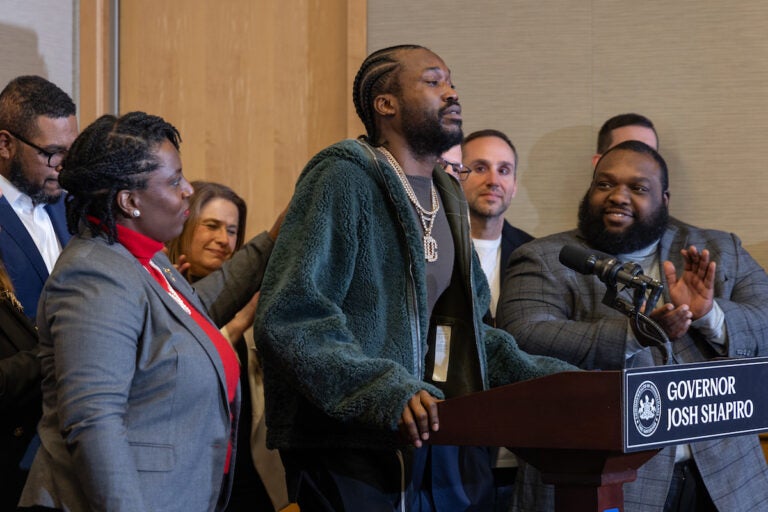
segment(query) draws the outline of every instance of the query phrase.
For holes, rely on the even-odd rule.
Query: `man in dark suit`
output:
[[[512,225],[503,217],[517,191],[517,152],[511,140],[503,133],[496,130],[488,129],[471,133],[462,141],[462,160],[465,167],[470,171],[462,185],[469,207],[472,239],[491,290],[491,302],[489,314],[485,319],[491,325],[495,324],[496,307],[508,260],[513,250],[534,237]]]
[[[669,182],[666,162],[650,145],[629,139],[606,151],[597,163],[590,186],[580,206],[578,229],[539,238],[514,252],[499,304],[499,325],[513,334],[521,347],[528,352],[558,357],[588,369],[614,370],[629,367],[646,367],[666,364],[703,362],[719,356],[754,357],[768,353],[768,276],[732,233],[699,228],[669,217]],[[765,510],[768,505],[768,469],[757,436],[751,435],[667,447],[638,470],[637,480],[624,485],[625,512],[652,510],[677,511],[706,511]],[[559,253],[566,244],[616,255],[619,260],[638,263],[645,274],[664,282],[663,298],[656,304],[648,304],[644,310],[664,331],[670,341],[657,346],[648,346],[644,333],[623,314],[600,302],[607,289],[597,276],[581,274],[559,263]],[[516,494],[515,511],[551,510],[553,494],[527,466],[522,466]],[[631,301],[631,291],[619,290],[619,297]]]
[[[77,135],[76,107],[71,98],[57,86],[45,79],[37,76],[23,76],[13,79],[0,93],[0,217],[0,252],[26,316],[34,319],[41,290],[62,248],[70,238],[66,224],[62,189],[58,182],[58,173],[67,151]]]
[[[518,155],[514,145],[506,134],[498,130],[487,129],[474,132],[465,137],[460,148],[460,158],[463,164],[463,170],[453,169],[460,180],[469,206],[471,234],[474,248],[477,253],[491,290],[491,301],[489,310],[482,319],[488,324],[495,326],[497,303],[511,253],[522,244],[533,239],[530,234],[511,225],[505,218],[505,213],[517,191],[517,171]],[[489,448],[493,469],[495,496],[495,510],[506,510],[511,499],[517,466],[516,457],[506,448]],[[443,157],[446,161],[449,157],[444,153]]]

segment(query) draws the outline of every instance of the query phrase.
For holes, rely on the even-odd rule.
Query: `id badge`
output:
[[[450,344],[452,327],[448,325],[436,325],[434,367],[432,377],[432,382],[446,382],[448,373],[450,353]]]

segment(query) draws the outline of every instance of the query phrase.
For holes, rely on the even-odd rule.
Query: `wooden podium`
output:
[[[439,405],[440,431],[431,434],[429,442],[434,444],[507,447],[540,471],[544,482],[555,485],[555,507],[558,512],[594,512],[623,511],[623,483],[635,480],[637,469],[655,455],[663,446],[736,435],[754,434],[768,430],[768,400],[761,391],[768,377],[768,358],[758,358],[618,371],[564,372],[443,401]],[[715,382],[733,382],[735,388],[750,393],[744,399],[751,403],[753,412],[750,418],[690,427],[671,428],[666,424],[674,416],[674,408],[685,403],[667,395],[669,386],[686,379],[692,381],[709,379]],[[642,412],[655,411],[655,417],[645,414],[640,417],[653,423],[650,428],[639,424],[638,409]],[[654,388],[653,406],[644,394]],[[714,401],[712,397],[696,397],[699,402]]]
[[[565,372],[444,401],[439,404],[440,431],[430,435],[430,443],[437,444],[484,446],[506,446],[540,471],[544,482],[555,485],[556,511],[561,512],[591,512],[615,509],[623,510],[623,483],[636,479],[636,469],[656,454],[659,449],[630,453],[623,453],[621,389],[622,377],[621,371]]]

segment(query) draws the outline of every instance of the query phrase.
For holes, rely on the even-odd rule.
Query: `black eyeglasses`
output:
[[[445,158],[439,158],[437,162],[445,172],[451,172],[447,167],[451,167],[452,171],[457,175],[460,181],[466,181],[469,175],[472,171],[469,167],[464,165],[461,163],[452,162],[444,159]]]
[[[68,150],[62,150],[51,152],[35,144],[8,130],[6,130],[10,135],[27,145],[33,148],[46,158],[48,167],[53,168],[59,167],[68,153]]]

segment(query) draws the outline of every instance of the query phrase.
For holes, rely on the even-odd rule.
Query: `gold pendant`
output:
[[[433,262],[438,259],[437,242],[431,235],[425,235],[423,239],[425,258],[427,262]]]

